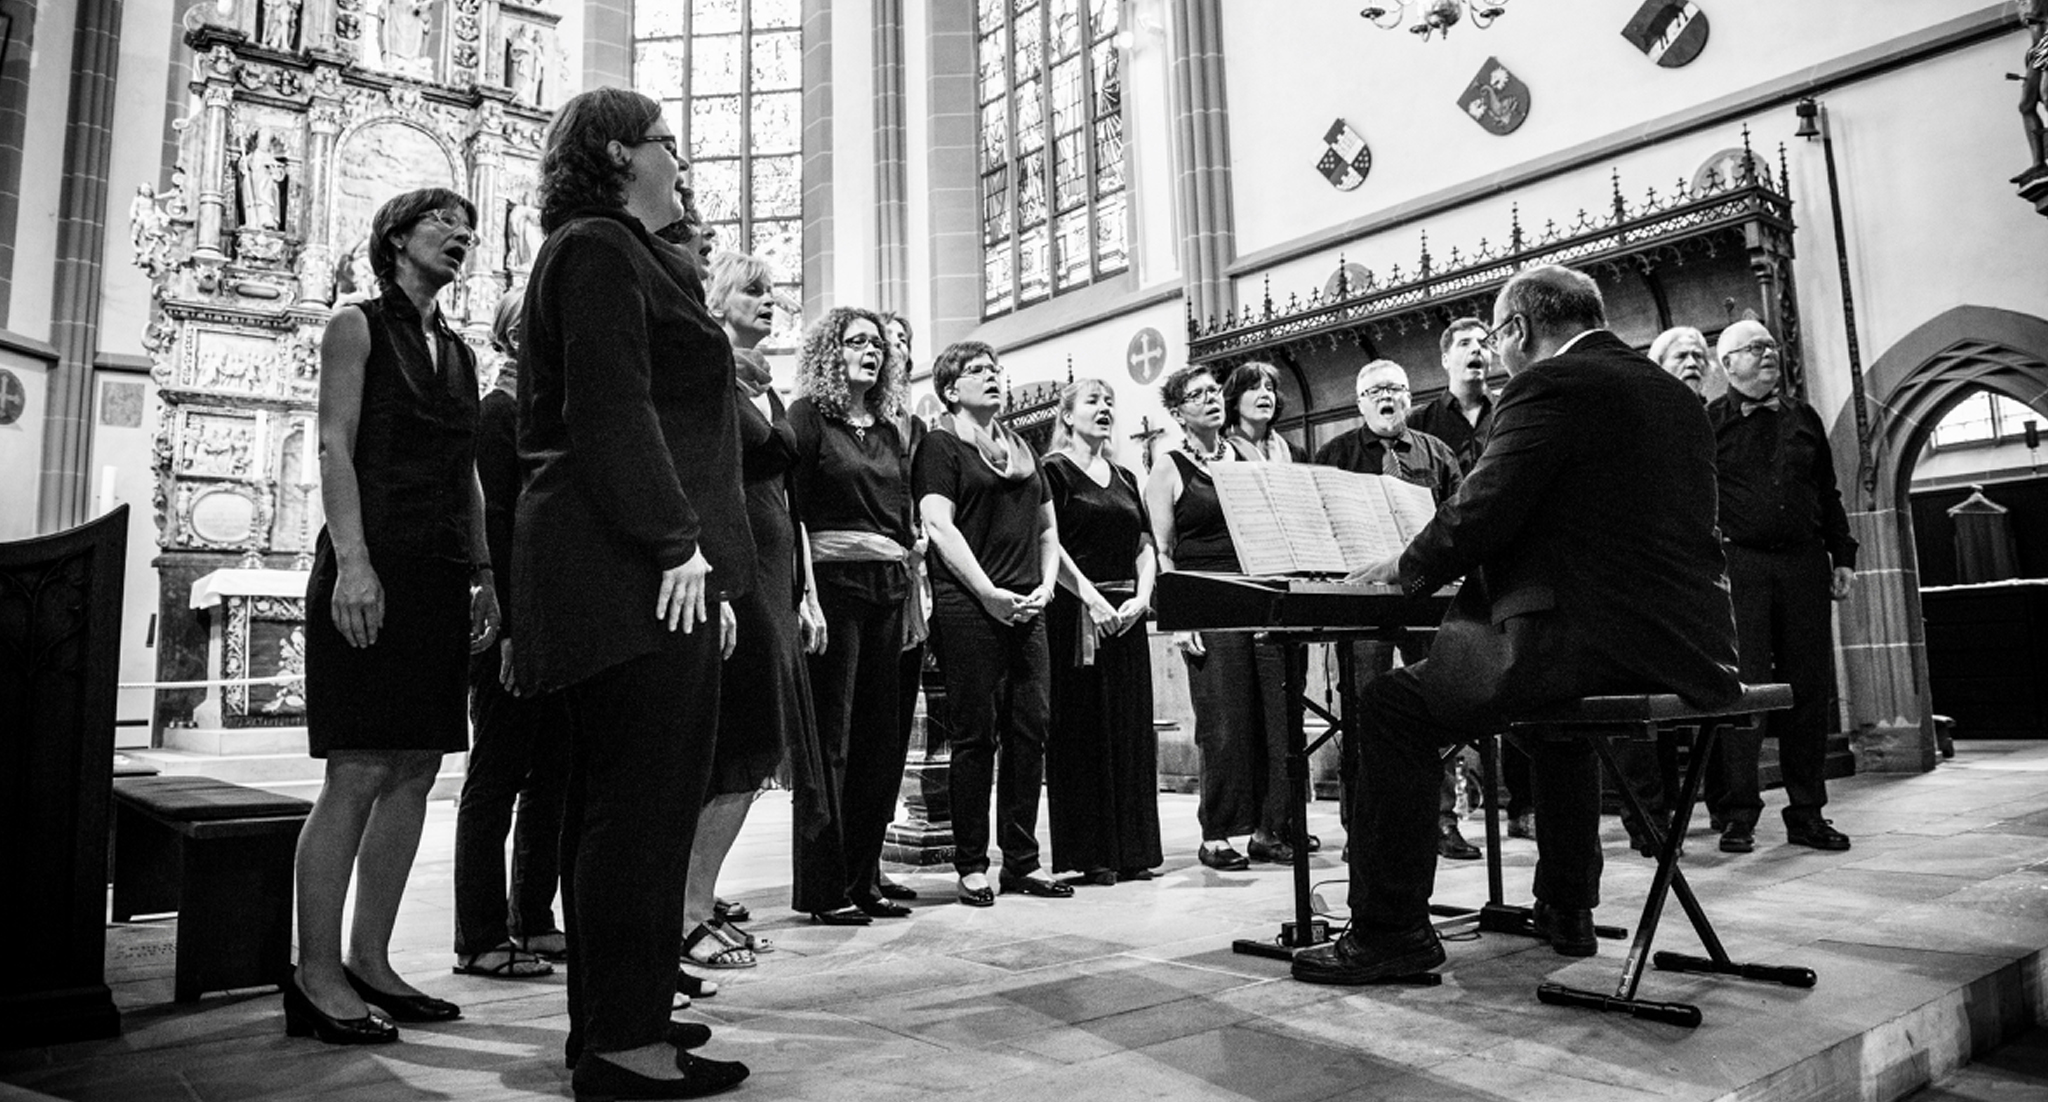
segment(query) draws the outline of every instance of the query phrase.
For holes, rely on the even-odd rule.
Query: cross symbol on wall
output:
[[[1139,431],[1131,434],[1131,439],[1140,442],[1143,448],[1142,459],[1145,470],[1149,473],[1152,469],[1154,457],[1154,441],[1164,434],[1164,428],[1155,428],[1150,425],[1148,415],[1141,418]]]
[[[1158,334],[1149,328],[1142,331],[1133,339],[1128,352],[1127,367],[1132,378],[1141,384],[1148,384],[1159,375],[1166,355],[1166,346]]]

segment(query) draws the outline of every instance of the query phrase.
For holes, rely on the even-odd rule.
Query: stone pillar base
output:
[[[1859,773],[1918,773],[1933,770],[1938,759],[1936,738],[1931,721],[1916,723],[1902,717],[1885,723],[1864,725],[1851,739]]]
[[[956,852],[950,817],[950,738],[943,721],[933,718],[933,713],[944,714],[945,689],[932,657],[928,651],[923,671],[920,699],[912,724],[909,748],[901,786],[903,817],[888,827],[881,856],[884,861],[919,867],[951,864]]]

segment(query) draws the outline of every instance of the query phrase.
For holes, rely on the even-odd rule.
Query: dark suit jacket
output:
[[[711,566],[710,597],[741,595],[751,580],[754,551],[744,505],[733,357],[729,341],[705,307],[702,285],[678,249],[654,239],[623,209],[578,211],[549,236],[536,258],[526,293],[519,387],[519,452],[526,475],[515,520],[513,594],[520,639],[515,655],[520,681],[542,691],[562,688],[624,661],[662,649],[667,628],[654,617],[660,574],[701,550]]]
[[[511,562],[515,508],[521,480],[516,440],[516,397],[500,384],[486,393],[480,402],[475,451],[475,465],[484,500],[484,524],[496,598],[505,617],[501,622],[500,638],[511,638]]]
[[[1727,703],[1739,692],[1734,624],[1716,518],[1715,443],[1702,407],[1690,390],[1606,331],[1594,331],[1565,354],[1533,365],[1512,379],[1499,398],[1489,443],[1455,495],[1400,559],[1401,582],[1412,592],[1467,578],[1422,675],[1432,708],[1446,721],[1491,723],[1501,716],[1577,696],[1636,691],[1674,692],[1702,707]]]

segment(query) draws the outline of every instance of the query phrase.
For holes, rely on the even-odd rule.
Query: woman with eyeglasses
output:
[[[806,334],[797,367],[799,396],[788,411],[797,449],[793,475],[800,519],[806,531],[823,628],[808,664],[817,733],[811,745],[790,747],[794,798],[792,907],[822,926],[867,925],[875,918],[906,918],[910,909],[881,895],[880,855],[889,820],[894,813],[907,746],[898,723],[898,677],[913,538],[909,468],[896,422],[905,398],[901,363],[884,336],[882,318],[866,309],[837,307],[813,324]]]
[[[1173,641],[1186,662],[1200,763],[1198,817],[1204,838],[1197,856],[1203,865],[1225,872],[1249,868],[1249,859],[1230,844],[1233,836],[1250,835],[1248,849],[1263,859],[1277,860],[1291,806],[1284,780],[1285,724],[1289,698],[1285,663],[1258,653],[1248,632],[1177,632]],[[1153,471],[1146,487],[1146,502],[1161,569],[1236,573],[1241,570],[1211,473],[1215,464],[1242,461],[1223,435],[1225,419],[1224,388],[1205,364],[1176,369],[1161,386],[1162,402],[1183,430],[1183,441]]]
[[[1271,429],[1272,424],[1284,411],[1284,400],[1280,394],[1278,372],[1271,364],[1251,360],[1232,369],[1224,381],[1225,438],[1242,459],[1285,463],[1306,461],[1306,454],[1301,448]]]
[[[1150,878],[1163,859],[1157,807],[1157,776],[1150,649],[1145,625],[1157,566],[1152,537],[1136,477],[1112,458],[1116,393],[1100,379],[1081,379],[1062,390],[1044,471],[1061,542],[1059,586],[1047,614],[1050,652],[1050,721],[1046,753],[1046,790],[1054,872],[1079,871],[1085,882],[1103,885]]]
[[[1059,540],[1048,492],[1031,446],[996,419],[1006,400],[1001,369],[991,346],[968,340],[947,346],[934,361],[933,386],[946,411],[928,433],[914,460],[914,485],[932,546],[933,634],[945,678],[952,747],[949,777],[959,903],[979,907],[993,906],[996,891],[987,878],[990,835],[989,802],[998,774],[996,837],[1004,858],[997,888],[1050,898],[1071,897],[1073,888],[1052,878],[1040,864],[1036,828],[1048,717],[1049,658],[1043,612],[1056,587]]]
[[[683,1050],[709,1038],[705,1027],[668,1021],[680,956],[686,867],[712,769],[721,702],[721,659],[734,642],[730,599],[745,594],[755,555],[744,505],[733,352],[689,260],[652,232],[680,218],[676,145],[655,102],[635,92],[602,87],[564,104],[549,131],[540,166],[544,241],[527,286],[519,419],[521,455],[527,474],[515,521],[514,603],[521,634],[514,669],[522,686],[567,692],[574,719],[569,799],[561,848],[570,967],[568,1052],[578,1097],[682,1098],[722,1089],[746,1077],[745,1065],[703,1059]]]
[[[427,798],[444,753],[466,750],[468,656],[493,645],[499,619],[472,454],[480,400],[474,354],[442,317],[435,297],[459,272],[474,241],[474,206],[453,191],[422,188],[383,203],[373,219],[368,253],[382,293],[334,312],[323,337],[318,417],[324,524],[305,601],[308,749],[326,762],[323,788],[299,838],[295,869],[300,961],[282,988],[287,1033],[337,1045],[396,1041],[396,1023],[459,1019],[457,1005],[423,994],[395,973],[388,948],[422,829]],[[357,903],[345,959],[340,928],[353,868]]]

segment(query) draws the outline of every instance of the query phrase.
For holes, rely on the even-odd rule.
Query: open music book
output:
[[[1394,477],[1355,473],[1327,466],[1224,461],[1210,467],[1242,572],[1249,575],[1319,574],[1344,575],[1398,555],[1436,514],[1432,491]]]

